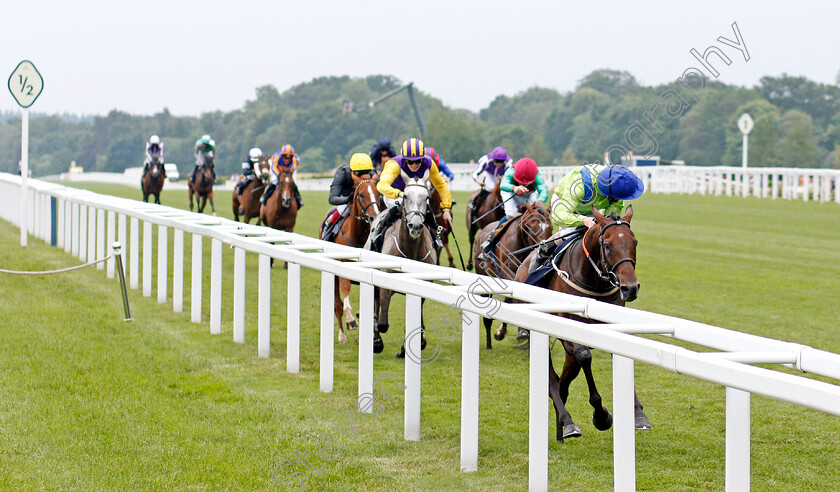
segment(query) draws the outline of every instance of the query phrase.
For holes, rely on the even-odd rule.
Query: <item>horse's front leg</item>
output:
[[[445,240],[444,241],[444,248],[448,256],[449,266],[450,267],[455,268],[456,266],[454,261],[454,257],[449,246],[448,235],[447,235]]]
[[[637,394],[634,389],[634,404],[635,426],[635,430],[648,430],[652,428],[652,425],[643,410],[643,406],[640,401]]]
[[[347,338],[344,332],[344,327],[342,319],[342,313],[343,311],[339,284],[342,279],[339,279],[338,283],[335,283],[334,290],[334,314],[338,322],[339,332],[338,339],[340,344],[346,344]]]
[[[392,295],[392,291],[380,288],[379,293],[378,314],[374,329],[374,353],[381,353],[384,349],[384,343],[381,337],[381,333],[387,332],[389,327],[388,318],[388,313],[390,301]]]
[[[589,348],[578,344],[576,357],[583,370],[586,379],[589,392],[589,402],[593,409],[593,425],[599,430],[608,430],[612,425],[613,418],[611,414],[603,405],[601,396],[597,389],[591,369],[591,352]]]
[[[552,400],[555,411],[556,421],[556,439],[561,442],[566,438],[579,437],[582,435],[581,431],[574,423],[565,406],[566,398],[561,394],[560,387],[560,380],[553,365],[553,359],[549,352],[549,396]]]
[[[343,300],[343,307],[344,321],[348,330],[355,330],[358,326],[358,321],[354,315],[350,299],[351,281],[348,279],[341,278],[339,283],[340,285],[341,296]]]
[[[208,198],[210,202],[212,215],[216,216],[217,215],[215,211],[213,196],[212,192],[211,192],[208,197]]]

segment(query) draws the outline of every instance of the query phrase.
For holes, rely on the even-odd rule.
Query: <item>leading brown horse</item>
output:
[[[553,270],[539,283],[551,290],[594,299],[621,306],[636,299],[640,287],[636,276],[635,267],[637,241],[630,227],[633,211],[630,205],[623,217],[613,215],[606,217],[593,208],[596,225],[586,231],[583,238],[568,247],[566,253],[558,260],[552,259]],[[570,385],[582,369],[586,378],[590,395],[588,400],[593,407],[593,424],[599,430],[608,430],[612,424],[612,415],[603,405],[592,374],[590,348],[585,346],[561,339],[566,356],[559,378],[549,355],[549,395],[555,407],[558,440],[582,435],[580,429],[573,421],[565,406]],[[635,397],[635,429],[650,429],[651,425],[636,394]],[[528,278],[530,265],[536,254],[532,252],[518,269],[515,280],[522,282]],[[589,323],[595,321],[568,314],[561,314],[566,317]]]
[[[504,211],[501,205],[502,203],[499,186],[498,182],[492,192],[484,198],[481,204],[475,209],[471,206],[467,206],[466,217],[466,222],[468,234],[470,252],[473,248],[475,234],[489,224],[500,220],[504,215]],[[473,204],[475,199],[482,190],[478,190],[471,195],[468,203]],[[473,269],[473,261],[472,254],[466,267],[469,271]]]
[[[238,195],[235,188],[232,194],[232,208],[235,221],[239,221],[241,206],[243,219],[244,223],[249,223],[252,218],[257,218],[257,225],[260,225],[260,216],[261,204],[259,199],[266,186],[265,182],[267,181],[270,170],[270,155],[262,154],[259,158],[258,166],[260,171],[259,177],[254,179],[243,188],[241,196]],[[244,179],[244,175],[240,180]]]
[[[537,201],[534,205],[529,204],[522,206],[523,214],[509,220],[491,253],[491,261],[478,260],[478,256],[482,253],[481,245],[497,226],[497,222],[490,223],[478,234],[472,253],[471,261],[474,259],[476,273],[507,280],[512,280],[515,276],[518,269],[527,256],[530,250],[522,251],[522,249],[536,244],[551,237],[552,229],[548,211]],[[486,349],[492,349],[491,334],[492,318],[483,318],[487,338]],[[505,322],[495,334],[496,340],[502,340],[507,332],[507,325]]]
[[[195,194],[198,208],[198,213],[202,213],[209,198],[211,207],[212,215],[216,215],[213,198],[213,187],[214,181],[212,164],[199,167],[198,174],[194,180],[192,179],[193,173],[188,176],[188,181],[189,191],[188,189],[190,211],[193,211],[193,197]]]
[[[289,232],[293,232],[295,226],[298,209],[297,203],[294,197],[294,181],[291,172],[283,172],[278,177],[278,183],[273,193],[261,208],[260,213],[260,219],[262,223],[269,227]]]
[[[157,162],[150,163],[148,172],[144,175],[141,181],[141,187],[143,195],[143,201],[148,202],[149,195],[154,195],[154,203],[160,204],[160,195],[165,181],[163,163]]]
[[[379,203],[380,195],[376,187],[375,175],[368,174],[359,176],[351,172],[355,190],[348,205],[349,214],[342,224],[338,233],[332,241],[336,243],[356,247],[362,247],[368,239],[371,223],[380,212]],[[339,326],[339,343],[346,343],[347,339],[344,329],[353,330],[358,326],[358,321],[354,316],[350,298],[350,292],[352,283],[349,279],[339,278],[335,286],[335,293],[334,310]]]

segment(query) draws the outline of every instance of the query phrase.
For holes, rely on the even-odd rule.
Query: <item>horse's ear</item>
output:
[[[597,222],[602,222],[606,220],[603,214],[600,213],[594,205],[593,204],[592,209],[593,217],[595,218]]]
[[[631,204],[626,210],[624,215],[621,220],[629,223],[631,221],[633,214],[633,208]]]
[[[421,178],[422,181],[426,181],[429,179],[430,169],[427,169]]]

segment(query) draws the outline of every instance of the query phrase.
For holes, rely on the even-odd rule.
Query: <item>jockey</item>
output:
[[[244,159],[241,165],[242,167],[242,174],[243,178],[237,186],[236,192],[240,197],[244,189],[247,185],[255,179],[260,177],[260,173],[261,171],[258,165],[262,153],[261,149],[255,147],[255,148],[250,149],[248,158]]]
[[[196,141],[194,149],[194,154],[196,161],[192,176],[192,181],[194,185],[199,168],[210,162],[211,165],[211,169],[214,181],[216,176],[212,163],[215,156],[215,141],[206,134]]]
[[[432,159],[425,155],[423,142],[415,138],[410,138],[403,143],[402,154],[386,162],[383,171],[377,184],[377,188],[384,198],[388,210],[382,212],[374,221],[369,241],[371,250],[380,252],[384,238],[384,233],[390,225],[396,221],[400,213],[400,199],[403,194],[406,184],[403,176],[410,178],[420,178],[428,172],[428,178],[440,195],[444,226],[451,230],[451,195],[446,183],[433,163]],[[431,208],[427,207],[425,223],[431,229],[435,250],[442,248],[442,243],[437,230],[437,225]]]
[[[381,173],[385,163],[389,160],[397,155],[394,148],[391,144],[391,140],[386,137],[384,137],[379,139],[378,143],[374,144],[371,149],[370,156],[377,173]]]
[[[548,197],[548,192],[543,177],[539,171],[536,162],[529,158],[522,158],[504,173],[500,186],[501,197],[505,213],[494,230],[481,246],[484,252],[477,258],[486,261],[490,259],[490,254],[498,239],[497,232],[501,230],[504,223],[518,214],[521,205],[532,204],[538,201],[543,203]]]
[[[299,164],[300,160],[293,147],[289,144],[285,144],[280,151],[275,153],[271,158],[270,179],[269,184],[260,199],[261,203],[265,204],[268,199],[276,188],[279,181],[280,174],[287,174],[291,173],[293,177]],[[304,204],[296,184],[293,184],[293,192],[297,205],[299,210]]]
[[[629,168],[619,165],[608,165],[588,164],[569,172],[559,183],[552,193],[550,220],[559,230],[539,247],[539,251],[531,266],[532,270],[546,261],[553,252],[561,237],[580,227],[592,228],[596,223],[592,215],[592,207],[603,211],[604,216],[613,213],[621,213],[624,207],[624,201],[638,198],[644,191],[644,183]]]
[[[434,148],[430,147],[425,147],[425,154],[433,160],[437,166],[439,171],[443,176],[444,181],[448,183],[454,179],[454,174],[448,167],[445,160],[436,152]]]
[[[330,190],[329,203],[336,206],[335,211],[328,216],[324,226],[323,240],[330,241],[338,234],[337,224],[350,213],[348,205],[353,198],[355,190],[352,174],[357,176],[374,175],[373,165],[369,155],[362,153],[356,153],[351,156],[350,162],[339,167],[336,172]]]
[[[496,185],[512,164],[512,160],[508,155],[504,147],[495,147],[491,152],[481,157],[478,162],[476,169],[473,171],[472,176],[474,180],[481,188],[478,194],[475,198],[468,206],[473,210],[478,210],[484,200],[494,189]]]
[[[151,164],[161,164],[161,169],[164,179],[166,176],[165,169],[162,165],[164,160],[164,146],[158,135],[152,135],[146,145],[146,157],[144,163],[143,176],[145,176],[149,171]]]

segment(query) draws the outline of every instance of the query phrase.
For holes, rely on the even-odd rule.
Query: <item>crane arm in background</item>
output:
[[[369,103],[354,111],[359,113],[372,108],[376,105],[390,98],[403,90],[407,90],[418,126],[421,138],[423,138],[425,131],[425,125],[415,96],[412,82],[393,90]]]

